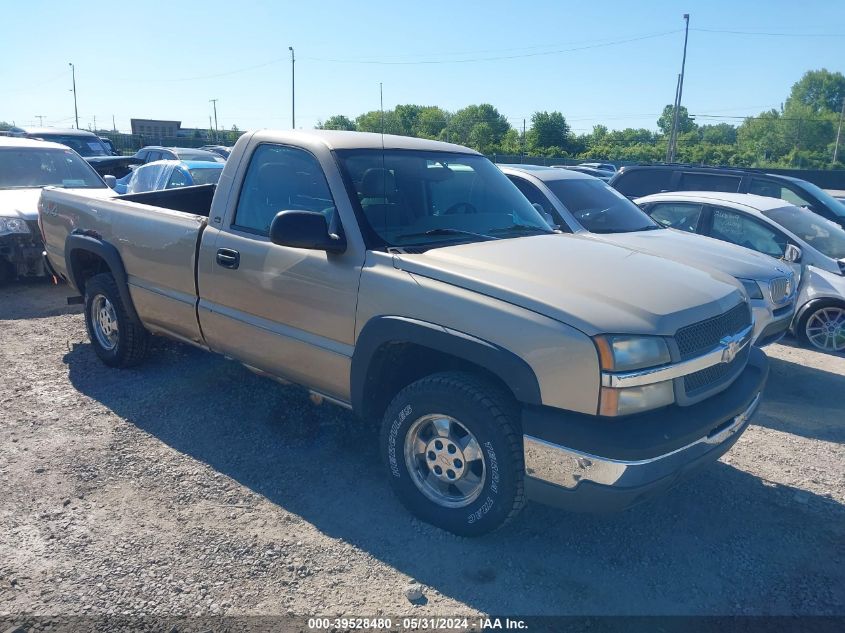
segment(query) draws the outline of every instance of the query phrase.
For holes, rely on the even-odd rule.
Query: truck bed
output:
[[[101,199],[59,189],[45,189],[41,196],[42,211],[41,216],[47,252],[58,273],[68,277],[68,263],[74,256],[73,251],[65,248],[70,233],[83,231],[116,249],[122,261],[131,297],[138,315],[149,329],[166,331],[190,341],[198,342],[202,340],[196,316],[197,291],[196,278],[196,259],[199,243],[206,224],[215,184]]]

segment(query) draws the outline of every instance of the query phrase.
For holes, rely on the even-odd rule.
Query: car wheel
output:
[[[831,301],[820,303],[807,310],[800,320],[797,331],[803,342],[823,351],[830,352],[845,352],[845,304]]]
[[[511,397],[496,385],[464,372],[447,372],[425,377],[404,388],[392,401],[383,418],[381,444],[393,488],[404,505],[414,514],[425,521],[458,535],[475,536],[492,531],[516,516],[525,504],[523,451],[518,422],[518,407]]]
[[[123,304],[115,281],[111,274],[103,273],[94,276],[88,280],[85,286],[85,321],[88,334],[95,352],[105,364],[114,367],[128,367],[139,364],[146,357],[149,345],[150,335],[143,327],[128,316]]]

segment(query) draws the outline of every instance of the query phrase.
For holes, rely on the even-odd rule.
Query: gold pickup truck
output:
[[[40,222],[50,266],[84,296],[85,319],[94,352],[109,366],[124,367],[143,361],[151,335],[161,335],[232,357],[260,374],[302,385],[318,397],[352,409],[363,421],[379,421],[386,473],[401,501],[422,519],[462,535],[483,534],[515,516],[529,497],[577,510],[623,508],[669,487],[694,468],[717,459],[741,436],[758,404],[769,371],[764,354],[750,345],[753,323],[746,294],[733,278],[576,235],[559,234],[490,161],[468,148],[428,140],[348,132],[259,131],[240,137],[217,184],[103,199],[47,188],[40,199]]]

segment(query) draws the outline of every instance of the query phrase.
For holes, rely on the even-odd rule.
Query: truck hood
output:
[[[592,239],[624,246],[636,251],[655,255],[697,267],[707,267],[715,269],[737,278],[760,280],[768,280],[786,275],[790,272],[790,268],[772,257],[732,244],[708,237],[670,229],[607,234],[588,234]]]
[[[739,284],[731,277],[712,269],[698,269],[664,258],[578,235],[546,235],[482,242],[430,249],[422,254],[396,254],[393,261],[396,267],[409,273],[437,280],[502,300],[547,316],[574,327],[589,335],[604,333],[626,333],[671,336],[681,327],[721,314],[745,299]]]
[[[7,218],[16,218],[33,221],[37,220],[38,210],[38,202],[43,188],[35,187],[24,189],[0,189],[0,217]],[[67,189],[70,191],[79,192],[96,197],[112,197],[118,194],[108,188],[101,189]]]

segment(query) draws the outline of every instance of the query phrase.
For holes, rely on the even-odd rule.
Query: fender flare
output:
[[[141,323],[134,306],[129,290],[126,271],[118,250],[112,245],[93,235],[80,232],[73,232],[66,237],[65,244],[65,263],[69,281],[79,292],[84,294],[84,280],[81,270],[76,270],[73,265],[74,254],[81,251],[93,253],[101,258],[106,262],[117,285],[121,300],[129,318],[137,323]]]
[[[814,298],[802,305],[796,312],[793,318],[794,329],[797,334],[798,324],[807,312],[815,308],[819,304],[823,302],[828,303],[837,304],[845,307],[845,300],[840,297],[828,296],[823,296]]]
[[[357,338],[351,362],[351,402],[354,411],[364,411],[368,374],[374,356],[383,345],[394,343],[411,343],[466,360],[491,372],[509,387],[518,401],[528,404],[542,405],[539,383],[530,366],[519,356],[497,345],[462,332],[431,323],[410,318],[395,316],[377,316],[368,321]]]

